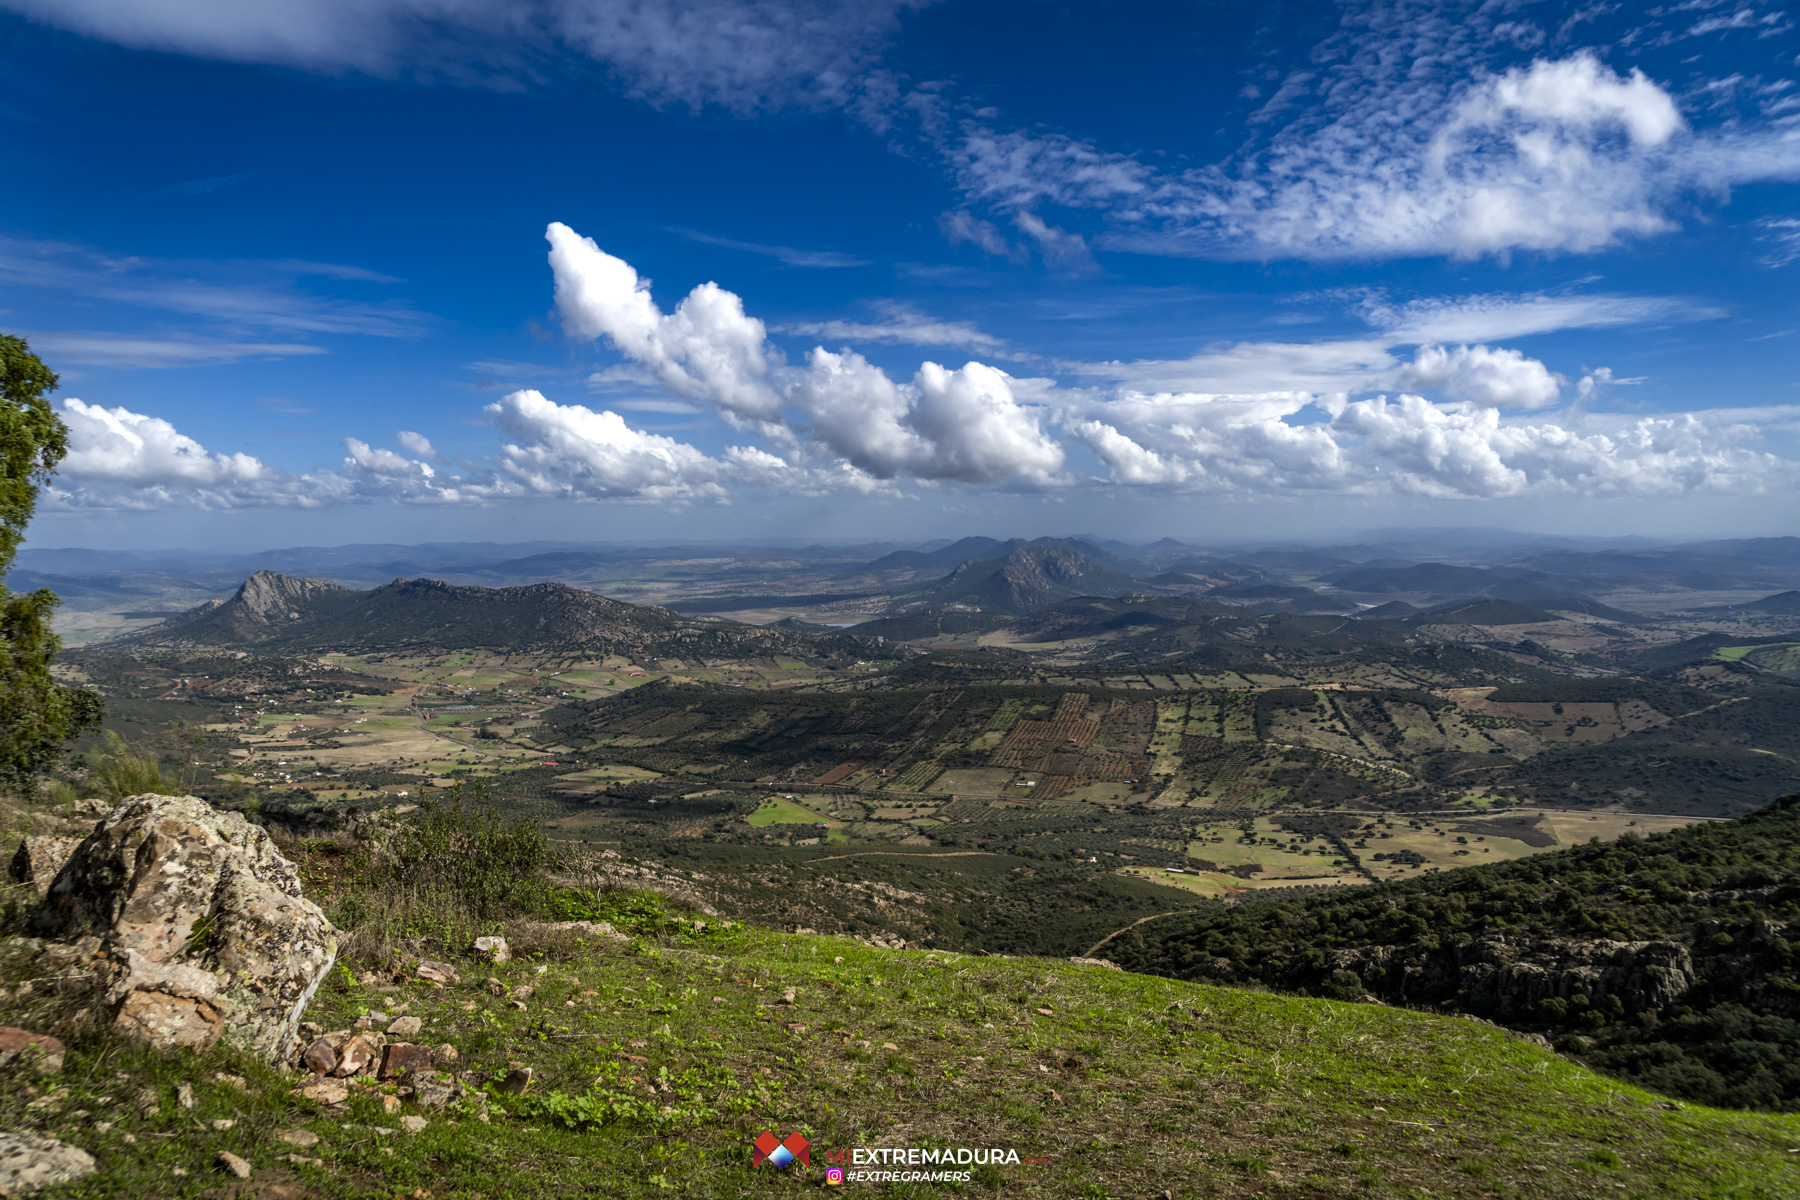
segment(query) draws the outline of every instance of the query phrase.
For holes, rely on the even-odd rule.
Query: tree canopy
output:
[[[55,762],[69,741],[100,722],[103,707],[97,692],[60,685],[49,671],[61,643],[49,624],[59,598],[47,588],[16,595],[0,584],[0,782],[28,787],[33,778]],[[11,567],[43,488],[68,450],[68,430],[46,399],[60,381],[20,337],[0,334],[0,576]]]

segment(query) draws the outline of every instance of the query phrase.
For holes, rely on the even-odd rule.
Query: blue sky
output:
[[[0,320],[60,370],[74,449],[32,535],[37,545],[216,545],[518,537],[924,537],[967,532],[1310,536],[1395,522],[1685,535],[1791,532],[1799,443],[1800,33],[1784,9],[1740,0],[1661,5],[1240,4],[710,0],[265,0],[0,0]]]

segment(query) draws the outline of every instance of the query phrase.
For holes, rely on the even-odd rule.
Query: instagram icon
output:
[[[827,1169],[825,1181],[828,1185],[842,1185],[845,1181],[844,1170],[840,1167],[832,1167]]]

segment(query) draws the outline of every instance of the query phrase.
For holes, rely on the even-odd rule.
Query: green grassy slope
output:
[[[222,1196],[219,1150],[247,1157],[261,1185],[287,1182],[302,1196],[453,1198],[791,1194],[822,1180],[825,1150],[859,1146],[1004,1147],[1041,1162],[979,1171],[963,1186],[892,1185],[882,1194],[914,1197],[946,1191],[1064,1197],[1144,1196],[1723,1197],[1772,1200],[1800,1193],[1800,1120],[1672,1105],[1477,1023],[1374,1006],[1280,997],[1042,960],[872,950],[852,940],[661,924],[630,944],[543,942],[522,960],[495,969],[463,961],[464,983],[440,991],[412,981],[324,989],[309,1015],[329,1028],[346,1026],[363,1011],[407,1012],[426,1021],[420,1041],[455,1045],[461,1069],[534,1068],[528,1095],[493,1099],[491,1124],[478,1122],[473,1107],[428,1110],[426,1130],[408,1134],[371,1093],[335,1114],[288,1094],[293,1078],[219,1055],[170,1058],[106,1043],[76,1048],[55,1091],[0,1090],[0,1121],[65,1137],[98,1155],[101,1174],[52,1196]],[[814,1144],[812,1170],[751,1167],[749,1143],[760,1129],[803,1130]],[[282,1161],[293,1149],[272,1135],[294,1127],[317,1133],[316,1165]],[[533,987],[521,1007],[487,987],[490,973],[503,988]],[[0,1002],[8,1021],[28,1015],[15,995]],[[191,1081],[197,1106],[181,1108],[174,1088]],[[218,1071],[246,1076],[246,1088],[212,1078]],[[148,1087],[155,1107],[147,1116],[136,1098]]]

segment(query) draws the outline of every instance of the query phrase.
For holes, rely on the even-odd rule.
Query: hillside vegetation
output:
[[[90,1148],[100,1173],[57,1194],[73,1197],[275,1195],[333,1197],[745,1196],[818,1184],[829,1151],[859,1146],[1014,1149],[1021,1163],[974,1168],[960,1191],[1064,1197],[1605,1196],[1778,1200],[1800,1186],[1800,1120],[1685,1106],[1602,1077],[1487,1025],[1400,1009],[1262,994],[1050,960],[877,949],[853,939],[776,933],[686,910],[660,896],[654,865],[599,858],[469,899],[427,885],[446,856],[532,862],[529,829],[439,812],[409,831],[296,845],[309,890],[351,927],[346,957],[307,1013],[324,1030],[417,1018],[417,1040],[460,1074],[464,1098],[423,1110],[391,1083],[356,1091],[335,1111],[290,1092],[299,1077],[221,1052],[166,1057],[78,1030],[55,1083],[0,1092],[0,1119]],[[765,1129],[812,1140],[811,1168],[752,1167],[750,1141]],[[13,955],[0,1020],[42,1026],[57,1012],[51,989],[19,987]],[[471,932],[505,930],[516,958],[491,966],[467,952]],[[222,1191],[221,1150],[249,1160],[253,1180]],[[421,957],[451,965],[456,979],[440,989],[415,974]],[[551,916],[606,920],[623,933],[542,925]],[[923,1185],[893,1185],[885,1195],[936,1194]]]
[[[1795,981],[1800,915],[1800,796],[1789,796],[1743,818],[1548,852],[1531,858],[1317,897],[1185,914],[1120,940],[1112,952],[1132,968],[1178,977],[1234,979],[1299,991],[1472,1013],[1556,1038],[1558,1046],[1626,1079],[1702,1102],[1791,1111],[1800,1108],[1800,984]]]

